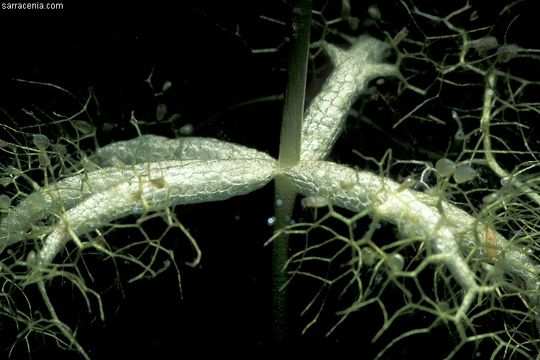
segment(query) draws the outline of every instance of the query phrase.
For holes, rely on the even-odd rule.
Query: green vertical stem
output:
[[[309,50],[309,37],[311,17],[311,0],[297,0],[293,6],[291,37],[288,64],[288,76],[283,109],[278,166],[284,169],[291,167],[300,161],[302,125],[306,83],[307,65]],[[288,258],[288,237],[285,233],[273,241],[272,250],[272,314],[273,318],[271,343],[273,347],[274,358],[286,359],[287,341],[287,296],[285,287],[287,279],[284,267]],[[294,185],[286,178],[279,176],[275,180],[275,214],[276,218],[275,229],[280,230],[290,223],[296,195]]]
[[[287,294],[285,285],[287,281],[286,272],[284,268],[289,255],[288,252],[288,235],[283,233],[275,239],[272,245],[272,336],[273,338],[271,342],[274,348],[274,352],[282,359],[286,349],[287,343]],[[275,182],[275,217],[276,215],[275,229],[282,229],[290,223],[296,195],[293,183],[288,179],[278,175],[274,180]]]
[[[307,67],[309,44],[309,39],[311,16],[311,0],[297,0],[293,10],[292,26],[288,66],[287,88],[285,93],[281,131],[279,155],[278,162],[279,166],[284,168],[294,166],[300,160],[300,152],[303,114],[306,84]]]

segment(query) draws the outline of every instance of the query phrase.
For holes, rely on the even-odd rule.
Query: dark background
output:
[[[64,2],[64,10],[56,12],[0,12],[1,51],[0,56],[0,108],[13,117],[7,123],[24,128],[31,122],[19,112],[21,108],[66,112],[75,105],[67,96],[50,89],[14,81],[20,79],[55,83],[84,100],[91,88],[99,102],[93,109],[98,143],[103,144],[136,136],[137,132],[129,122],[132,110],[140,123],[141,131],[175,137],[184,124],[193,123],[196,136],[209,136],[246,145],[277,156],[281,110],[280,101],[259,101],[254,104],[230,108],[240,103],[282,93],[285,86],[286,40],[288,30],[285,26],[261,19],[261,15],[284,22],[289,20],[289,7],[280,1],[181,1],[173,7],[151,3],[114,8],[98,4],[74,5]],[[154,279],[125,284],[133,269],[119,267],[120,280],[111,279],[110,264],[101,264],[99,259],[88,260],[98,288],[104,289],[105,323],[87,311],[76,291],[59,287],[52,292],[59,310],[71,327],[77,327],[77,338],[93,358],[171,358],[204,357],[216,352],[221,357],[240,357],[263,358],[271,352],[267,338],[270,324],[269,251],[262,244],[272,233],[265,220],[272,215],[272,189],[270,185],[260,191],[225,202],[182,207],[176,213],[198,241],[203,252],[202,266],[193,269],[181,263],[190,260],[189,248],[180,234],[168,241],[180,260],[182,292],[176,284],[176,273],[169,271]],[[362,359],[370,359],[381,349],[369,341],[382,322],[379,311],[368,311],[353,316],[330,337],[323,336],[336,319],[330,305],[319,325],[302,337],[299,333],[308,320],[297,315],[317,289],[298,282],[291,289],[291,316],[290,355],[301,358],[329,356],[335,358],[357,352]],[[334,158],[350,160],[350,147],[361,147],[378,159],[391,142],[374,129],[362,131],[352,125],[338,145]],[[386,358],[417,358],[431,352],[446,354],[456,339],[452,339],[444,325],[429,335],[409,341]],[[59,350],[52,340],[31,337],[32,359],[76,359],[77,353]],[[395,34],[404,26],[411,26],[408,16],[394,1],[380,2],[381,11],[389,17],[381,29]],[[386,129],[390,132],[392,121],[404,114],[410,104],[380,102],[371,110],[386,115]],[[426,142],[444,154],[448,138],[456,130],[449,124],[447,133],[436,132]],[[178,113],[181,117],[173,122],[156,122],[154,113],[158,102],[166,103],[170,113]],[[481,12],[480,22],[492,24],[505,2],[499,2],[487,8],[477,7]],[[0,324],[0,346],[7,348],[13,340],[14,329],[8,321]],[[171,90],[157,98],[145,82],[153,68],[153,85],[157,90],[165,80],[172,81]],[[368,4],[351,1],[358,17],[365,18]],[[324,8],[329,19],[339,13],[338,1]],[[12,355],[13,360],[28,358],[22,342]],[[444,14],[446,10],[424,1],[416,3],[427,11],[434,9]],[[392,135],[408,139],[417,128],[402,129]],[[127,241],[138,235],[117,230],[118,242]],[[278,47],[279,51],[266,54],[253,54],[251,50]],[[380,30],[361,27],[355,32],[369,31],[379,36]],[[104,123],[114,125],[111,131],[103,131]],[[408,149],[411,158],[417,155],[415,147]],[[322,9],[324,2],[316,2],[314,9]],[[387,90],[394,89],[397,82],[390,81]],[[44,123],[40,131],[51,131]],[[325,59],[320,57],[318,65],[324,65]],[[299,211],[299,218],[310,215]]]

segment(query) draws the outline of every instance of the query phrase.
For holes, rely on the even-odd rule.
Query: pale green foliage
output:
[[[383,342],[382,351],[374,350],[374,356],[400,356],[400,348],[410,348],[411,337],[429,334],[445,324],[452,335],[452,344],[442,347],[437,357],[456,358],[476,356],[482,358],[535,358],[538,348],[536,311],[531,304],[539,295],[537,291],[525,291],[521,281],[504,273],[510,265],[500,258],[505,251],[496,242],[494,232],[498,231],[516,248],[538,264],[538,237],[540,226],[538,161],[539,145],[537,132],[540,109],[538,72],[523,73],[513,61],[520,58],[530,69],[538,66],[538,50],[512,46],[512,56],[505,57],[508,47],[499,33],[512,30],[489,25],[478,29],[471,24],[476,12],[473,5],[456,6],[447,13],[436,13],[416,6],[415,2],[401,1],[413,24],[401,33],[408,34],[396,48],[404,79],[402,91],[395,97],[386,95],[385,101],[392,110],[387,115],[404,114],[388,127],[380,114],[359,111],[360,133],[377,134],[394,129],[413,134],[416,149],[392,135],[384,134],[389,146],[400,150],[398,160],[387,157],[373,162],[381,174],[396,174],[406,179],[402,186],[415,188],[439,198],[439,205],[448,200],[475,217],[477,221],[487,225],[484,242],[477,238],[475,248],[464,246],[469,265],[486,289],[467,313],[464,322],[455,321],[455,312],[460,312],[464,293],[448,270],[441,266],[438,256],[425,247],[424,239],[404,237],[389,240],[389,225],[381,224],[377,218],[366,220],[368,213],[346,214],[331,205],[327,212],[318,208],[314,222],[304,222],[293,225],[287,230],[298,242],[297,253],[290,259],[289,270],[295,284],[310,282],[315,288],[313,297],[305,300],[306,329],[314,327],[328,310],[329,293],[341,300],[342,307],[331,333],[348,323],[367,324],[375,308],[379,309],[382,318],[379,331],[373,331],[372,341]],[[498,14],[503,18],[509,17],[517,3],[511,3]],[[484,260],[475,259],[477,250],[485,251]],[[440,109],[435,105],[441,98],[449,105]],[[455,129],[446,140],[437,134],[448,134],[448,127]],[[360,148],[363,157],[370,158],[370,151]],[[451,98],[452,91],[463,94]]]

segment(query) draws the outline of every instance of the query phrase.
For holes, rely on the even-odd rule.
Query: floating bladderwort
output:
[[[198,138],[170,139],[151,135],[147,135],[129,141],[114,143],[96,151],[96,162],[102,169],[65,179],[42,190],[31,197],[43,199],[39,205],[21,203],[9,214],[3,218],[0,224],[0,239],[4,245],[13,243],[40,218],[55,214],[61,209],[67,210],[61,215],[62,219],[45,239],[43,248],[37,254],[37,264],[47,265],[63,247],[67,240],[123,216],[155,210],[174,205],[226,199],[252,191],[269,182],[276,173],[282,173],[294,181],[296,172],[280,170],[268,155],[242,146],[213,139]],[[398,72],[393,65],[381,63],[387,45],[376,39],[363,36],[347,51],[328,44],[329,53],[336,64],[335,69],[308,110],[303,127],[302,150],[303,165],[318,166],[313,160],[325,158],[340,133],[349,108],[354,100],[366,88],[368,81],[376,77],[394,75]],[[107,166],[116,161],[126,166],[126,170]],[[125,197],[127,192],[138,196]],[[355,180],[340,179],[353,184]],[[42,139],[35,140],[42,144]]]
[[[538,291],[540,287],[536,262],[526,252],[480,221],[447,201],[402,186],[392,179],[325,160],[342,130],[350,107],[372,79],[398,75],[398,69],[383,59],[389,45],[373,37],[360,36],[348,50],[325,44],[335,68],[306,112],[302,130],[300,162],[290,167],[282,167],[270,156],[254,149],[214,139],[202,138],[169,139],[161,136],[145,135],[126,141],[112,143],[98,150],[88,159],[95,167],[83,167],[72,175],[46,185],[22,199],[1,198],[0,208],[6,213],[0,222],[0,245],[4,251],[32,239],[38,244],[37,252],[26,252],[28,271],[38,285],[56,326],[70,345],[88,359],[88,354],[78,343],[73,331],[59,319],[47,295],[45,280],[39,276],[64,260],[58,256],[68,241],[73,240],[82,248],[98,245],[84,242],[84,235],[98,231],[103,226],[123,217],[161,210],[177,205],[224,200],[257,190],[279,175],[289,180],[297,192],[309,198],[324,198],[332,207],[339,207],[395,225],[401,237],[421,242],[430,255],[421,267],[436,263],[444,265],[461,290],[459,301],[453,309],[446,301],[440,308],[447,309],[438,316],[456,326],[460,334],[465,332],[471,319],[468,314],[477,299],[496,292],[499,286],[481,279],[472,265],[483,262],[488,273],[495,261],[504,263],[501,270],[521,280],[528,303],[540,328]],[[421,270],[407,271],[407,262],[401,253],[369,254],[358,258],[369,266],[384,262],[393,276],[414,277]],[[442,176],[455,175],[459,168],[444,160],[436,165]],[[45,151],[51,144],[46,137],[36,135],[32,140],[38,151]],[[456,183],[472,180],[476,174],[472,168],[460,169]],[[498,252],[493,256],[485,244],[498,248]]]

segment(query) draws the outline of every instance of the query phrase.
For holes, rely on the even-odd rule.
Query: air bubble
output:
[[[3,194],[1,195],[0,196],[0,209],[2,210],[9,209],[9,208],[11,204],[11,198],[8,196]]]
[[[368,266],[372,266],[375,265],[379,258],[379,254],[376,251],[369,247],[366,247],[362,248],[362,262]]]
[[[46,136],[42,134],[34,134],[32,140],[33,144],[35,145],[38,150],[46,150],[50,144],[49,138]]]
[[[14,180],[10,177],[1,177],[0,180],[0,185],[5,186],[6,186],[10,185],[13,181]]]
[[[449,176],[454,173],[456,167],[455,163],[451,160],[446,158],[442,158],[437,161],[435,166],[438,174],[443,177],[445,177]]]
[[[36,252],[34,250],[30,250],[28,253],[26,260],[29,265],[36,265],[37,263]]]
[[[355,182],[353,181],[348,181],[342,180],[339,182],[339,186],[343,189],[347,191],[348,191],[352,190],[355,184]]]
[[[92,132],[93,130],[93,128],[91,124],[83,120],[75,120],[73,123],[74,128],[79,131],[83,134],[88,134]]]
[[[156,120],[159,121],[163,120],[168,111],[167,106],[166,104],[160,103],[156,105]]]
[[[276,202],[276,206],[282,206],[283,204],[283,200],[281,199],[277,199]]]
[[[497,51],[497,57],[500,62],[505,63],[506,63],[515,58],[518,56],[521,49],[520,47],[514,44],[504,44],[499,47]]]
[[[368,10],[367,10],[370,17],[375,20],[380,20],[381,18],[381,12],[379,8],[375,5],[372,5],[368,7]]]
[[[477,176],[477,172],[471,167],[467,165],[461,164],[456,167],[456,168],[453,175],[455,182],[459,184],[470,181],[476,177]]]
[[[190,135],[194,132],[194,128],[192,124],[189,123],[182,126],[179,131],[182,135]]]
[[[498,42],[497,38],[493,36],[487,36],[471,42],[472,47],[479,53],[482,54],[486,53],[486,52],[495,48],[499,45]]]
[[[32,209],[32,211],[39,211],[45,208],[46,208],[47,204],[44,198],[40,193],[34,192],[27,197],[28,207],[30,209]]]
[[[506,176],[502,178],[501,178],[500,182],[502,186],[506,186],[507,185],[511,182],[512,178],[512,176],[508,175],[510,176]]]
[[[55,152],[60,155],[65,155],[67,152],[67,150],[66,146],[60,143],[56,143],[58,144],[53,144],[52,147]]]
[[[270,217],[267,220],[267,222],[268,226],[272,226],[274,225],[276,221],[276,217],[274,216]]]
[[[163,84],[162,88],[162,92],[165,92],[171,88],[172,84],[172,82],[170,81],[165,81]]]
[[[389,267],[392,271],[402,271],[404,266],[404,259],[402,255],[398,253],[394,253],[387,256],[387,263]]]

